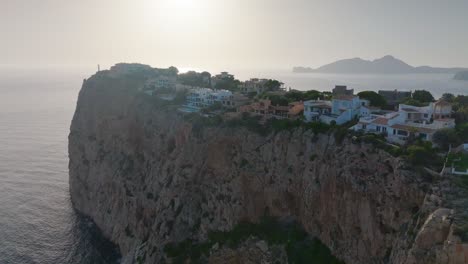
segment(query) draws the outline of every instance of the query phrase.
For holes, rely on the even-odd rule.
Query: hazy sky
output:
[[[387,0],[194,0],[0,0],[0,64],[15,65],[95,65],[99,63],[105,67],[118,62],[140,62],[162,67],[171,65],[207,69],[272,69],[289,68],[296,65],[317,66],[339,59],[357,57],[369,59],[391,54],[413,65],[452,66],[468,66],[468,0]]]

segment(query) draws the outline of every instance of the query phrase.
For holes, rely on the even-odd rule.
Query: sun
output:
[[[144,7],[144,14],[147,24],[172,30],[177,30],[181,27],[188,27],[198,25],[204,22],[204,18],[208,13],[208,6],[207,0],[146,0],[146,3]]]
[[[171,4],[173,8],[180,9],[185,8],[189,8],[189,9],[194,7],[196,1],[194,0],[171,0],[167,1],[170,6]]]
[[[164,11],[170,12],[174,12],[189,11],[189,10],[196,11],[201,8],[203,7],[205,0],[149,0],[147,2],[150,9],[158,9]]]

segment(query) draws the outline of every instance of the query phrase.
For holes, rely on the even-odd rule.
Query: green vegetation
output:
[[[464,241],[464,243],[468,242],[468,223],[465,223],[461,225],[454,225],[454,229],[453,234],[460,237],[463,243]],[[466,183],[465,183],[468,188],[468,176],[466,179]]]
[[[393,156],[396,157],[403,155],[403,148],[395,145],[390,144],[386,141],[384,135],[370,134],[358,135],[353,137],[355,141],[359,142],[363,142],[368,144],[372,144],[375,148],[381,149],[387,152]]]
[[[222,89],[232,91],[236,91],[240,88],[238,88],[241,82],[233,77],[226,77],[226,78],[218,80],[217,80],[214,88],[217,89]]]
[[[455,129],[457,134],[462,142],[468,142],[468,122],[466,122],[464,123],[458,124]]]
[[[376,107],[380,107],[382,108],[387,106],[387,102],[383,96],[373,91],[364,91],[357,94],[361,99],[365,99],[370,101],[370,105]]]
[[[362,142],[370,144],[377,148],[385,151],[395,157],[401,157],[414,167],[427,167],[439,171],[443,166],[444,158],[438,154],[440,150],[438,148],[434,148],[431,142],[420,140],[422,139],[416,139],[404,146],[399,146],[388,143],[383,135],[352,133],[354,134],[353,138],[354,142]]]
[[[317,239],[311,237],[296,223],[282,223],[275,219],[270,217],[265,217],[257,224],[246,222],[239,223],[230,231],[214,231],[209,233],[207,241],[199,242],[188,239],[178,243],[170,243],[165,246],[164,250],[167,256],[173,259],[173,263],[185,263],[188,259],[192,263],[201,263],[203,256],[208,257],[210,253],[210,249],[216,244],[233,248],[237,248],[241,243],[251,237],[266,241],[270,245],[284,245],[287,253],[289,263],[320,263],[339,264],[343,262],[332,256],[330,250]]]
[[[345,138],[348,134],[349,130],[348,127],[344,126],[336,126],[334,130],[334,135],[335,141],[339,144],[341,144]]]
[[[271,93],[267,92],[262,94],[257,97],[260,99],[267,99],[271,100],[272,104],[275,105],[286,106],[292,102],[312,100],[321,99],[331,99],[331,95],[330,92],[321,92],[314,90],[310,90],[305,92],[301,91],[293,90],[283,94]]]
[[[410,145],[406,150],[408,161],[412,164],[416,166],[420,166],[431,165],[437,160],[437,153],[432,150],[434,149],[418,145]],[[439,161],[440,164],[444,161]]]
[[[419,101],[412,98],[408,98],[402,102],[403,104],[419,107],[427,106],[428,104],[429,103],[424,103]]]
[[[434,101],[435,100],[433,96],[429,91],[423,90],[415,90],[412,95],[412,99],[413,99],[420,102],[421,103],[429,103]]]
[[[413,98],[408,98],[402,102],[403,104],[410,105],[418,107],[426,106],[430,104],[429,103],[434,101],[435,100],[433,96],[429,91],[423,90],[417,90],[413,92],[412,97]]]
[[[453,163],[454,168],[458,171],[464,171],[468,170],[468,154],[462,153],[450,153],[448,157],[448,165],[452,165]]]
[[[282,95],[270,94],[266,94],[264,98],[268,98],[271,101],[272,105],[283,106],[288,106],[289,103],[294,101],[289,99]]]
[[[198,73],[198,72],[193,71],[189,71],[185,73],[183,73],[178,75],[178,79],[182,84],[195,87],[210,87],[211,85],[210,81],[211,79],[211,74],[207,72]]]
[[[444,93],[441,98],[442,99],[448,102],[453,103],[453,102],[455,98],[455,96],[453,94],[449,93]]]
[[[468,122],[468,96],[464,95],[459,95],[454,98],[452,102],[453,104],[453,109],[455,113],[454,116],[457,123],[458,124],[460,124]],[[465,134],[465,140],[468,140],[468,134]]]
[[[450,145],[453,147],[456,147],[462,143],[460,136],[455,129],[447,128],[443,129],[441,129],[434,133],[433,138],[434,143],[436,143],[440,148],[444,150],[448,150]]]
[[[266,87],[268,91],[272,91],[279,90],[283,84],[283,83],[277,80],[270,79],[265,83],[265,87]]]
[[[278,132],[287,130],[291,130],[297,128],[302,128],[306,130],[312,130],[315,134],[324,133],[330,132],[335,127],[322,123],[317,122],[307,123],[299,119],[295,120],[285,119],[272,119],[268,120],[265,124],[260,124],[261,117],[252,115],[248,113],[243,113],[241,118],[238,118],[226,121],[226,126],[229,127],[240,127],[238,126],[246,127],[248,130],[261,135],[267,135],[272,132]]]
[[[246,127],[249,131],[262,135],[266,135],[270,132],[268,128],[260,123],[261,117],[257,116],[253,116],[248,113],[243,113],[241,117],[241,118],[232,119],[227,121],[226,124],[227,127],[240,127],[238,126]]]

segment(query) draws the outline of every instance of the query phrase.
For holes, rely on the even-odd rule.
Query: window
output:
[[[362,124],[362,129],[366,129],[367,128],[366,124]]]
[[[377,132],[380,132],[381,128],[380,126],[377,126],[376,129]]]
[[[397,134],[398,132],[398,135],[404,136],[408,136],[408,132],[403,130],[398,130]]]
[[[387,132],[387,127],[382,127],[382,132]]]

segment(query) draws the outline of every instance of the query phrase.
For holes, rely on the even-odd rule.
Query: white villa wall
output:
[[[452,168],[451,171],[452,174],[459,175],[468,175],[468,170],[464,171],[466,172],[460,171],[455,170],[455,168]]]

